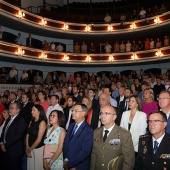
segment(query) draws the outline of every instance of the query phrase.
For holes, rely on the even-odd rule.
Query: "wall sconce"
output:
[[[21,19],[24,17],[25,17],[25,13],[20,10],[19,9],[17,16],[20,20]]]
[[[109,56],[109,61],[111,64],[114,60],[114,57],[113,56]]]
[[[91,26],[87,25],[85,28],[85,32],[90,32],[91,30]]]
[[[47,54],[44,53],[46,52],[42,52],[40,56],[39,57],[40,59],[45,60],[47,59]]]
[[[25,52],[23,49],[22,51],[22,47],[18,47],[18,52],[17,50],[16,54],[21,57],[25,54]]]
[[[85,61],[88,63],[92,62],[91,61],[91,57],[89,55],[87,56]]]
[[[132,23],[130,26],[131,29],[134,30],[137,28],[135,23]]]
[[[138,57],[135,52],[134,54],[133,52],[133,56],[132,54],[131,58],[134,62],[135,61],[139,58]]]
[[[111,32],[113,31],[113,26],[111,25],[108,26],[108,31]]]
[[[63,61],[66,62],[68,62],[69,58],[67,55],[64,55]]]
[[[62,29],[65,31],[68,30],[69,26],[66,24],[64,24]]]
[[[41,25],[45,27],[47,23],[47,21],[43,19],[42,19],[40,23]]]
[[[158,17],[154,19],[154,21],[156,25],[160,24],[160,22],[161,22],[159,17]]]
[[[160,49],[154,54],[159,58],[161,58],[163,55]]]

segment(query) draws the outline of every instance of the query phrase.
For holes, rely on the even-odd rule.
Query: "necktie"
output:
[[[105,130],[105,133],[103,137],[103,141],[104,143],[107,138],[107,134],[110,132],[107,130]]]
[[[159,143],[156,141],[154,141],[154,145],[153,152],[155,154],[158,148]]]
[[[5,129],[4,136],[4,143],[6,143],[6,135],[10,125],[13,119],[11,118],[7,125]]]
[[[75,125],[71,135],[71,139],[73,137],[78,127],[78,125]]]
[[[125,109],[127,112],[128,108],[129,102],[127,99],[125,102]]]

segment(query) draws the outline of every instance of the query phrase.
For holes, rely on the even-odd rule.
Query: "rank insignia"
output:
[[[170,159],[170,154],[163,154],[159,157],[162,159]]]
[[[100,139],[96,138],[95,139],[94,141],[99,142],[100,142]]]
[[[109,141],[109,144],[113,145],[117,145],[120,144],[120,139],[113,139]]]
[[[147,151],[147,146],[144,146],[143,153],[145,154]]]
[[[120,139],[120,134],[118,134],[118,139]]]

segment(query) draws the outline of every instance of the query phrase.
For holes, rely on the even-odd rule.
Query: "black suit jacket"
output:
[[[23,118],[19,115],[17,115],[10,125],[6,134],[5,141],[6,139],[5,147],[7,154],[10,155],[11,159],[12,157],[21,156],[24,152],[24,136],[26,128],[26,124]],[[10,117],[9,117],[6,122],[4,127],[2,133],[0,140],[0,142],[4,142],[4,133],[7,125],[10,120]]]
[[[64,109],[64,110],[65,119],[66,125],[69,117],[69,111],[71,107],[66,106]],[[69,125],[70,124],[74,122],[75,121],[71,118],[73,117],[71,116]]]
[[[91,127],[94,129],[98,128],[99,118],[100,111],[100,107],[98,105],[98,107],[93,109],[93,111],[91,121]]]
[[[31,47],[35,46],[32,44],[34,44],[34,40],[35,39],[31,38],[31,42],[29,36],[26,40],[26,46]]]
[[[29,102],[23,107],[22,105],[22,109],[20,113],[20,114],[24,119],[26,123],[27,128],[32,118],[32,113],[31,115],[33,104],[34,103]]]
[[[152,135],[145,135],[140,137],[139,144],[138,156],[137,163],[137,169],[140,170],[161,170],[165,169],[169,170],[170,168],[170,161],[169,157],[170,151],[170,135],[165,133],[165,135],[160,143],[157,151],[154,155],[153,150],[153,146]]]
[[[83,97],[79,95],[77,97],[77,103],[82,103],[82,101]]]
[[[93,97],[92,104],[92,109],[94,109],[98,107],[99,107],[99,101],[94,98]]]
[[[120,102],[119,103],[120,99],[120,96],[116,97],[117,104],[117,108],[116,109],[117,115],[116,124],[119,125],[120,125],[121,119],[123,113],[126,109],[125,102],[125,98],[124,96],[124,100]]]

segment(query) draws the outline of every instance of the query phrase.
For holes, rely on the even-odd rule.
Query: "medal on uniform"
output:
[[[142,145],[145,145],[145,141],[142,141]]]
[[[143,153],[145,154],[147,151],[147,146],[144,146]]]

